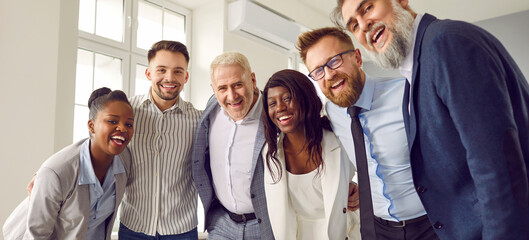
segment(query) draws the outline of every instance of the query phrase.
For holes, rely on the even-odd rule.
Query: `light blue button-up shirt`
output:
[[[90,144],[90,140],[86,140],[81,147],[80,158],[80,170],[79,185],[89,184],[90,204],[90,219],[88,224],[87,239],[105,239],[106,232],[105,229],[106,219],[113,214],[115,208],[116,200],[115,175],[126,172],[118,155],[115,156],[113,162],[109,167],[105,176],[102,187],[96,176],[92,165],[89,148]]]
[[[413,184],[409,153],[402,111],[402,101],[406,79],[369,78],[366,74],[366,81],[361,96],[355,105],[362,108],[359,118],[363,128],[369,171],[371,189],[375,216],[392,221],[399,221],[411,219],[421,216],[426,213]],[[347,108],[340,107],[328,101],[325,106],[334,132],[337,136],[352,162],[356,166],[354,147],[351,131],[351,119],[347,112]]]

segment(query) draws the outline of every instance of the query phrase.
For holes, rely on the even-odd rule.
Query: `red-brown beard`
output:
[[[336,73],[331,81],[326,81],[325,89],[322,89],[322,91],[327,98],[331,101],[337,105],[341,107],[348,107],[354,105],[359,98],[362,92],[364,85],[360,74],[355,74],[355,76],[350,76],[341,72]],[[345,79],[345,87],[339,95],[339,96],[334,95],[334,93],[330,90],[330,86],[336,82],[342,80],[340,79]]]

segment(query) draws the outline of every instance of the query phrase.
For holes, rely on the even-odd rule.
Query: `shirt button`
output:
[[[346,208],[343,208],[343,213],[345,214],[347,210]]]
[[[252,199],[255,198],[255,194],[251,194],[251,197]]]
[[[427,191],[427,188],[422,186],[418,186],[420,187],[417,187],[417,192],[419,193],[423,193]]]
[[[434,228],[439,229],[441,229],[443,226],[443,224],[439,222],[437,222],[434,224]]]

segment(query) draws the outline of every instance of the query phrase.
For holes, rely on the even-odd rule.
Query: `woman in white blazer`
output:
[[[107,88],[100,88],[93,92],[88,102],[90,118],[88,122],[90,137],[67,147],[58,152],[45,161],[38,171],[30,197],[23,202],[8,219],[4,227],[5,239],[110,239],[113,223],[127,183],[127,173],[130,168],[130,152],[126,147],[133,135],[133,112],[126,96],[122,91],[112,91]]]
[[[326,117],[321,117],[322,104],[313,85],[305,75],[293,70],[283,70],[274,74],[266,84],[263,94],[263,123],[265,131],[266,144],[263,153],[265,173],[265,191],[270,220],[275,238],[279,240],[302,239],[306,240],[315,239],[360,239],[358,213],[347,210],[349,185],[354,173],[354,168],[344,152],[340,147],[339,142],[331,130],[330,123]]]

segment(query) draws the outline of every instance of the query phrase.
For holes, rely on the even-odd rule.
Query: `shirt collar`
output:
[[[410,84],[411,84],[412,79],[413,63],[413,56],[418,28],[418,27],[423,16],[422,14],[417,14],[417,15],[414,21],[413,26],[412,37],[413,35],[412,43],[405,58],[404,59],[399,68],[400,73],[407,79]]]
[[[97,184],[98,180],[93,169],[93,166],[91,162],[90,151],[89,149],[90,145],[90,139],[88,139],[81,145],[80,156],[80,168],[79,185],[90,184]],[[110,167],[108,168],[112,171],[107,171],[107,175],[110,172],[114,175],[126,172],[119,156],[120,155],[115,155],[112,163]]]
[[[364,73],[365,77],[365,81],[364,86],[362,90],[362,92],[359,98],[354,105],[361,108],[366,110],[370,110],[371,108],[371,104],[373,99],[375,87],[375,83],[373,79],[371,77]]]

